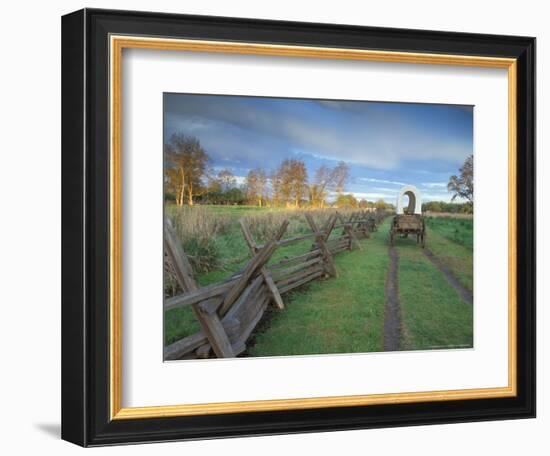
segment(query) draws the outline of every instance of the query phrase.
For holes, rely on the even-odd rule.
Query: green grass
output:
[[[437,233],[446,239],[471,250],[473,249],[473,219],[442,217],[426,217],[426,223],[428,228],[432,231]]]
[[[227,214],[238,218],[246,215],[267,213],[270,212],[281,212],[287,210],[286,208],[274,207],[270,207],[262,206],[264,207],[243,205],[242,206],[234,205],[236,206],[228,205],[201,205],[202,208],[207,208],[213,212],[219,214]]]
[[[370,238],[361,242],[364,250],[341,253],[334,258],[340,277],[315,282],[284,296],[286,308],[282,311],[269,310],[267,317],[254,334],[248,352],[248,356],[276,356],[382,351],[385,296],[385,284],[389,261],[387,240],[390,218]],[[396,247],[400,256],[399,285],[404,339],[401,348],[410,350],[443,347],[464,347],[472,345],[473,331],[473,307],[462,301],[443,275],[425,256],[413,238],[403,239],[397,238]],[[473,224],[471,220],[430,218],[427,222],[428,232],[427,247],[450,268],[465,287],[473,290]],[[229,227],[212,238],[221,259],[219,269],[196,275],[198,283],[203,286],[223,280],[243,267],[251,256],[237,223],[239,217],[280,211],[267,208],[219,206],[208,209],[232,220]],[[165,316],[165,343],[170,344],[201,329],[191,308],[170,310]],[[277,262],[284,257],[298,255],[309,250],[312,240],[277,249],[269,263]],[[310,231],[307,224],[296,217],[292,220],[292,236]],[[273,218],[273,224],[279,223],[280,218]],[[258,242],[266,241],[255,235]]]
[[[434,218],[428,218],[427,223],[427,247],[448,266],[463,286],[473,292],[473,220]]]
[[[197,275],[196,279],[200,286],[204,286],[221,281],[225,279],[245,266],[250,257],[248,249],[242,236],[239,232],[233,234],[219,237],[215,242],[220,242],[222,251],[224,252],[225,258],[234,258],[232,261],[228,261],[224,269]],[[188,307],[179,309],[173,309],[165,313],[165,344],[169,344],[192,334],[200,329],[199,325],[192,309]],[[308,240],[282,247],[276,250],[268,264],[279,261],[285,257],[289,257],[305,253],[310,249],[312,242]]]
[[[403,339],[401,349],[410,350],[459,347],[471,347],[473,343],[473,306],[463,301],[456,291],[447,281],[444,275],[422,253],[420,247],[411,241],[403,240],[395,244],[399,255],[399,295],[401,310]]]
[[[282,311],[274,312],[268,328],[255,336],[253,345],[248,351],[251,356],[274,356],[371,352],[382,350],[382,334],[385,298],[384,287],[388,265],[387,247],[383,241],[385,230],[373,234],[373,240],[361,240],[363,249],[339,254],[335,257],[335,261],[339,277],[313,283],[300,290],[285,296],[286,308]]]

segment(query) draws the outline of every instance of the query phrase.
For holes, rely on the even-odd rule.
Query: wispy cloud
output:
[[[391,185],[402,186],[406,185],[405,183],[397,181],[395,181],[380,179],[365,177],[359,177],[358,180],[371,183],[389,184]]]
[[[421,186],[431,189],[436,188],[445,188],[447,187],[447,183],[445,182],[433,182],[431,183],[421,183]]]

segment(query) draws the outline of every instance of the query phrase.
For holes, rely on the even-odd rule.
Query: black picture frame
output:
[[[528,37],[487,35],[215,17],[91,9],[85,9],[64,16],[62,20],[62,438],[79,445],[90,446],[145,442],[402,426],[535,417],[535,65],[535,39]],[[108,39],[111,34],[134,35],[360,49],[517,58],[517,396],[508,398],[460,400],[277,411],[119,420],[110,420],[109,341],[109,58]]]

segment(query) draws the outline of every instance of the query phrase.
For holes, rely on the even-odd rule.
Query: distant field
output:
[[[426,217],[426,220],[428,228],[436,232],[442,236],[458,244],[471,249],[473,248],[473,230],[474,222],[472,218],[457,218],[435,217]]]
[[[270,310],[252,337],[246,356],[269,356],[299,354],[340,353],[381,351],[384,327],[385,289],[389,261],[388,248],[389,217],[372,237],[361,241],[363,249],[339,254],[334,258],[340,277],[316,282],[285,295],[285,311]],[[302,211],[241,206],[204,206],[176,208],[172,206],[166,209],[181,237],[182,243],[194,266],[198,282],[202,286],[220,281],[242,268],[251,256],[240,230],[239,219],[244,218],[250,227],[257,242],[261,243],[269,239],[286,217],[290,220],[287,237],[310,232]],[[454,346],[470,347],[473,341],[473,306],[462,300],[443,274],[427,257],[413,239],[397,238],[395,248],[400,258],[398,286],[401,311],[402,349],[411,350]],[[447,266],[466,289],[473,290],[473,219],[429,217],[427,221],[427,247],[439,261]],[[165,312],[165,343],[169,344],[200,329],[192,310],[184,308]],[[311,248],[311,240],[289,246],[278,248],[271,261],[306,252]],[[311,212],[320,224],[326,220],[331,210]],[[174,284],[166,284],[166,296],[177,292]]]

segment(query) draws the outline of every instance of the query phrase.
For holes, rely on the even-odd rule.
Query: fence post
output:
[[[346,224],[344,228],[344,230],[349,237],[350,241],[349,249],[351,250],[354,248],[358,248],[356,249],[362,250],[362,246],[360,244],[358,240],[353,232],[353,225],[351,224]]]
[[[319,231],[315,222],[310,213],[305,214],[306,219],[312,230],[316,236],[316,242],[320,249],[322,253],[325,262],[325,266],[327,273],[333,277],[337,277],[338,275],[336,268],[333,261],[332,255],[325,242],[326,239],[332,230],[337,217],[333,217],[333,222],[329,225],[330,229],[327,234],[325,239],[325,234]]]
[[[240,294],[246,287],[249,281],[256,271],[262,268],[267,262],[275,250],[277,246],[278,239],[284,234],[288,225],[288,219],[285,219],[274,238],[263,246],[251,260],[244,269],[242,274],[229,291],[222,302],[219,312],[222,316],[228,311],[232,304],[236,301]]]
[[[272,296],[274,302],[279,309],[284,309],[284,303],[277,287],[276,286],[270,273],[264,265],[261,270],[261,273],[268,288]],[[246,242],[252,255],[256,255],[259,249],[252,235],[243,218],[239,222]],[[279,231],[277,241],[279,241],[285,231]]]
[[[175,271],[176,279],[183,290],[187,292],[197,290],[198,287],[192,275],[192,270],[186,255],[172,227],[170,220],[166,217],[164,227],[164,247],[167,255]],[[204,332],[214,351],[218,357],[236,357],[233,349],[226,333],[217,314],[209,314],[202,311],[198,304],[193,304],[192,308]]]

